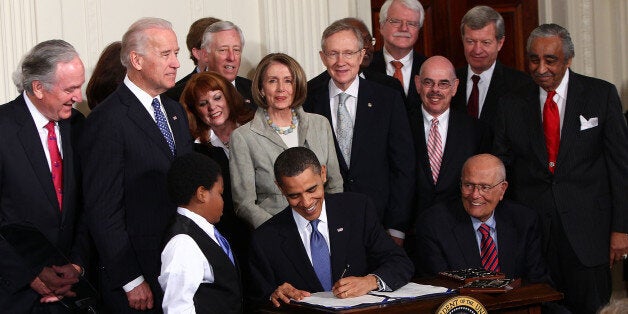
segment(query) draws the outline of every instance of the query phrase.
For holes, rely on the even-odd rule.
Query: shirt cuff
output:
[[[405,233],[394,229],[389,229],[387,230],[390,235],[401,239],[405,239]]]
[[[392,291],[386,284],[379,276],[375,274],[370,274],[377,278],[376,279],[378,284],[378,287],[376,291],[381,292],[387,292]]]
[[[142,276],[137,277],[137,278],[123,286],[123,290],[126,292],[129,292],[138,286],[143,282],[144,282],[144,277]]]

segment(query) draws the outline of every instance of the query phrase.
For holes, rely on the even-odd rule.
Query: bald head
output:
[[[455,69],[453,65],[446,57],[440,56],[434,56],[427,59],[422,65],[420,69],[419,75],[423,75],[423,73],[435,69],[443,71],[448,71],[451,78],[456,78]]]
[[[505,167],[501,160],[495,156],[490,154],[480,154],[471,157],[464,163],[462,171],[463,175],[466,171],[467,172],[479,169],[484,170],[489,170],[494,171],[498,180],[506,180],[506,174]]]

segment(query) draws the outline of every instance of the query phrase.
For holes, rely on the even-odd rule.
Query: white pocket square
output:
[[[586,118],[581,115],[580,116],[580,131],[585,130],[598,126],[598,119],[597,117],[593,117],[587,120]]]

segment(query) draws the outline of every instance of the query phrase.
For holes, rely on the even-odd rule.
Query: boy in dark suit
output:
[[[220,219],[223,209],[223,183],[219,165],[207,156],[197,153],[191,153],[175,159],[168,173],[167,180],[168,192],[173,202],[178,203],[177,213],[165,237],[166,244],[161,255],[162,266],[158,280],[164,292],[163,308],[164,312],[181,313],[193,312],[200,313],[242,313],[242,287],[240,281],[240,275],[228,242],[214,226]]]

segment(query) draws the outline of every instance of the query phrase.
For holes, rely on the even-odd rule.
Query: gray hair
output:
[[[574,46],[573,42],[569,33],[566,29],[559,25],[553,23],[549,24],[543,24],[539,26],[533,30],[528,38],[527,43],[526,50],[529,55],[531,46],[533,40],[537,38],[558,37],[561,39],[563,52],[566,60],[573,58],[575,54],[574,50]]]
[[[423,26],[425,16],[424,9],[420,2],[417,0],[387,0],[382,6],[380,10],[379,17],[379,22],[381,27],[385,23],[388,17],[388,11],[390,7],[394,1],[398,1],[407,8],[419,14],[419,29]]]
[[[505,34],[505,29],[503,17],[495,10],[488,6],[476,6],[471,9],[463,16],[460,27],[461,33],[464,37],[464,26],[466,26],[473,30],[477,30],[481,29],[485,27],[490,23],[495,23],[495,36],[497,40],[504,38]]]
[[[363,49],[364,45],[362,37],[362,34],[359,29],[348,23],[341,20],[335,21],[325,29],[322,35],[321,44],[321,50],[324,51],[325,49],[325,41],[331,36],[336,33],[343,31],[351,31],[355,36],[358,43],[359,50]]]
[[[201,48],[206,49],[212,42],[213,38],[213,34],[223,31],[231,30],[233,29],[237,31],[239,35],[242,47],[244,47],[245,41],[242,31],[239,27],[230,21],[220,21],[214,23],[207,27],[204,33],[201,45]]]
[[[141,55],[145,54],[146,44],[148,37],[145,32],[147,29],[159,29],[172,30],[172,24],[164,19],[158,18],[152,18],[142,18],[133,23],[122,37],[122,45],[120,55],[122,65],[128,69],[130,65],[130,53],[134,51]]]
[[[78,57],[78,53],[72,45],[63,40],[57,39],[42,42],[33,47],[23,58],[13,75],[13,81],[19,93],[26,91],[29,93],[33,93],[32,84],[35,81],[40,81],[46,90],[50,90],[56,81],[56,71],[58,63],[67,63]]]

